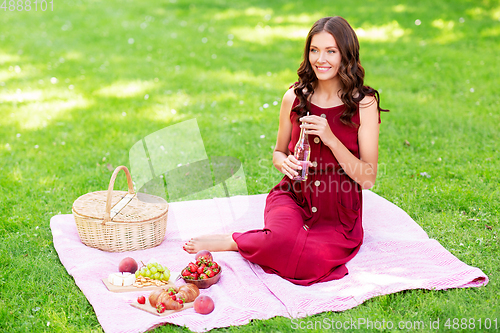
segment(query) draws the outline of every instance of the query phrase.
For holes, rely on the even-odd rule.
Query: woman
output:
[[[378,92],[364,85],[364,70],[359,61],[359,44],[355,33],[346,20],[340,17],[327,17],[315,22],[307,37],[303,61],[298,70],[299,81],[285,93],[281,106],[277,142],[273,155],[273,165],[285,175],[280,183],[271,190],[266,201],[264,229],[224,235],[209,235],[190,240],[183,248],[192,254],[202,249],[214,251],[234,250],[250,261],[260,265],[267,273],[275,273],[296,284],[306,285],[343,278],[348,272],[344,264],[354,257],[362,244],[363,234],[361,217],[362,207],[362,189],[369,189],[374,185],[377,171],[380,110]],[[306,129],[311,147],[308,179],[304,181],[293,181],[294,177],[302,167],[292,154],[302,128]]]

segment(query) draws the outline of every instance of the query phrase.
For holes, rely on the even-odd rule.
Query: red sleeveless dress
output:
[[[258,230],[253,230],[243,233],[233,233],[233,238],[237,244],[239,252],[246,259],[261,266],[268,273],[274,273],[296,284],[305,285],[339,279],[348,273],[345,263],[354,257],[359,250],[363,239],[362,216],[362,198],[361,187],[343,172],[332,152],[317,136],[309,135],[311,150],[310,160],[314,164],[309,169],[309,175],[307,181],[295,181],[285,176],[269,193],[264,214],[265,228]],[[354,155],[359,158],[358,135],[358,126],[349,126],[342,123],[339,119],[344,110],[344,105],[328,108],[323,108],[310,104],[310,114],[326,118],[332,131],[337,137]],[[293,125],[290,143],[288,149],[292,153],[299,137],[300,131],[296,113],[291,112],[290,119]],[[351,118],[355,124],[360,125],[359,111]],[[296,97],[292,108],[299,103]]]

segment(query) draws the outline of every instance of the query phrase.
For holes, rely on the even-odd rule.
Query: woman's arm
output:
[[[360,159],[356,158],[342,143],[332,132],[326,119],[316,116],[307,116],[299,119],[308,123],[301,125],[305,127],[307,133],[319,136],[324,144],[330,148],[340,165],[348,176],[361,185],[363,189],[370,189],[375,183],[377,171],[378,155],[378,147],[379,127],[377,102],[373,96],[366,96],[360,103],[359,109],[360,115],[360,126],[358,130],[358,139]]]
[[[295,97],[294,89],[290,88],[284,95],[280,109],[279,126],[277,140],[273,155],[273,163],[276,168],[291,179],[298,174],[296,170],[301,168],[300,163],[290,153],[288,148],[291,138],[292,128],[293,126],[290,120],[290,114]]]

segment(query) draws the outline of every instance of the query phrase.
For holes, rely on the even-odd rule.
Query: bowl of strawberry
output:
[[[190,283],[194,284],[201,289],[205,289],[218,282],[221,276],[222,270],[220,266],[214,261],[212,256],[210,252],[206,250],[202,250],[197,253],[195,257],[195,261],[188,264],[181,272],[181,276],[186,283]]]

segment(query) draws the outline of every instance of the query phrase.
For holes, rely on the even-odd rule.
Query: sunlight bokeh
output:
[[[230,9],[224,10],[219,12],[214,15],[214,19],[219,20],[234,19],[240,17],[247,17],[252,16],[266,18],[266,17],[270,18],[273,13],[273,10],[268,8],[268,9],[253,7],[249,7],[243,10],[235,9]]]
[[[18,103],[27,102],[31,102],[40,100],[42,97],[43,91],[41,90],[36,90],[32,91],[24,92],[20,89],[17,89],[16,92],[12,92],[8,91],[0,92],[0,99],[4,101],[5,102],[20,102]]]
[[[491,17],[495,20],[496,20],[500,21],[500,6],[496,8],[489,13],[491,13]]]
[[[393,7],[393,9],[394,12],[400,13],[404,12],[408,10],[407,6],[403,4],[399,4]]]
[[[18,65],[12,65],[8,67],[5,68],[7,69],[0,70],[0,82],[3,82],[4,85],[6,80],[7,81],[16,78],[18,79],[26,77],[28,72],[22,68]]]
[[[10,121],[15,121],[20,128],[26,130],[33,130],[43,128],[56,120],[68,112],[78,108],[83,109],[91,107],[93,105],[93,101],[87,99],[80,95],[75,95],[63,100],[41,100],[43,95],[39,92],[35,92],[31,94],[36,98],[33,103],[26,103],[15,109],[13,112],[14,118]]]
[[[358,28],[354,28],[359,40],[365,40],[371,42],[377,42],[394,41],[400,38],[406,34],[405,30],[401,27],[397,21],[393,21],[386,24],[378,26],[363,25],[363,26]]]
[[[120,80],[110,84],[112,85],[105,86],[95,91],[94,94],[105,97],[125,98],[143,96],[149,91],[157,86],[154,81],[136,80],[130,81],[124,80]]]
[[[18,62],[21,60],[20,56],[15,54],[11,54],[0,52],[0,65],[4,65],[8,62]]]
[[[256,27],[236,27],[230,30],[232,33],[240,39],[244,41],[265,45],[271,44],[278,39],[289,40],[297,40],[301,41],[304,40],[308,33],[310,27],[296,25],[284,26],[274,26],[258,24]]]

